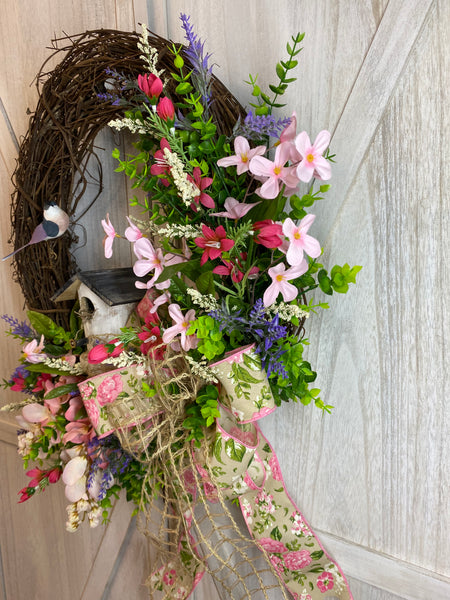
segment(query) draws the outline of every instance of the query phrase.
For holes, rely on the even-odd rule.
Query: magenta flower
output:
[[[181,334],[181,347],[186,351],[196,347],[198,342],[198,341],[195,335],[187,335],[187,331],[191,324],[191,322],[195,320],[195,311],[192,309],[187,312],[184,316],[178,304],[170,304],[168,310],[169,314],[174,322],[173,326],[165,330],[163,334],[162,339],[165,344],[169,344],[178,334]]]
[[[157,113],[160,118],[165,121],[173,121],[175,114],[175,110],[174,106],[172,102],[169,98],[165,97],[161,98],[157,105],[156,110]]]
[[[262,156],[255,156],[250,163],[250,170],[255,176],[266,178],[262,186],[256,191],[260,196],[266,199],[273,199],[278,196],[280,189],[280,184],[284,183],[289,188],[295,188],[298,182],[297,178],[293,172],[293,168],[285,166],[290,157],[290,142],[284,142],[279,145],[276,150],[275,157],[273,162]]]
[[[317,586],[321,592],[321,593],[325,593],[327,591],[331,590],[334,586],[334,579],[332,573],[325,571],[321,573],[317,579]]]
[[[166,138],[162,138],[160,142],[160,149],[154,153],[154,158],[155,162],[151,166],[150,171],[152,175],[162,176],[163,175],[169,175],[171,167],[167,162],[164,152],[165,149],[171,150],[170,146]],[[169,181],[165,177],[161,177],[160,181],[164,186],[169,187]]]
[[[237,220],[241,218],[247,214],[252,208],[260,203],[260,202],[245,204],[247,203],[240,203],[235,199],[229,196],[225,201],[224,205],[227,212],[211,213],[210,212],[210,216],[217,216],[224,217]]]
[[[217,165],[221,167],[226,167],[236,165],[237,169],[237,174],[239,175],[249,170],[249,165],[252,158],[258,155],[263,155],[266,150],[266,146],[258,146],[251,150],[249,143],[243,136],[237,136],[234,141],[234,149],[236,154],[232,156],[222,158],[217,161]]]
[[[293,266],[299,264],[303,259],[303,252],[316,259],[321,253],[320,243],[314,238],[308,235],[307,232],[315,219],[315,215],[309,214],[304,217],[297,226],[289,217],[283,222],[283,232],[289,241],[289,246],[287,250],[286,257],[288,263]]]
[[[198,237],[193,240],[197,246],[204,249],[200,264],[203,265],[209,259],[213,260],[221,256],[222,253],[230,250],[234,245],[234,241],[226,237],[226,232],[222,225],[213,230],[204,224],[202,226],[203,237]]]
[[[150,74],[138,75],[138,85],[141,90],[154,102],[158,98],[162,92],[163,88],[163,84],[160,78],[155,75],[151,73]]]
[[[198,188],[199,194],[195,196],[194,201],[196,204],[200,203],[204,206],[208,208],[214,208],[215,206],[214,201],[211,196],[210,196],[203,191],[213,183],[213,179],[209,177],[201,177],[201,170],[199,167],[195,167],[193,171],[193,178],[188,174],[188,179],[194,186]],[[191,206],[195,207],[194,202]]]
[[[304,182],[309,182],[313,176],[318,175],[320,179],[327,180],[331,178],[331,167],[329,162],[322,156],[330,142],[331,134],[327,131],[323,130],[316,137],[314,144],[312,144],[308,135],[305,131],[301,132],[297,137],[295,141],[295,146],[302,159],[296,168],[296,172],[299,179]]]
[[[254,238],[255,243],[260,244],[270,249],[273,249],[281,246],[283,242],[282,237],[282,226],[269,219],[264,220],[253,223],[253,230],[256,234]]]
[[[102,220],[101,223],[106,234],[105,238],[103,240],[105,258],[112,258],[112,250],[113,242],[115,237],[120,237],[116,233],[114,226],[111,223],[109,219],[109,212],[106,216],[106,220]]]
[[[265,307],[271,306],[276,300],[279,294],[281,293],[285,302],[289,302],[293,300],[298,296],[298,288],[288,281],[298,278],[301,275],[306,272],[308,267],[307,263],[304,259],[301,264],[295,267],[292,267],[286,270],[285,265],[281,263],[269,269],[268,272],[273,281],[266,290],[263,297],[263,302]]]

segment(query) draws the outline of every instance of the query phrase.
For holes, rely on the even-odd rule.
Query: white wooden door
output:
[[[449,0],[258,0],[213,2],[206,0],[85,0],[74,3],[68,0],[2,0],[0,24],[0,112],[1,200],[4,216],[0,225],[3,255],[7,253],[10,181],[19,140],[27,128],[26,107],[33,108],[37,96],[29,85],[48,52],[44,49],[52,37],[102,27],[133,30],[138,22],[146,22],[157,34],[182,42],[178,13],[186,11],[217,65],[215,72],[245,105],[249,99],[245,78],[257,72],[262,83],[270,83],[291,33],[306,31],[296,82],[286,94],[287,109],[296,111],[300,127],[314,135],[323,128],[333,131],[332,149],[337,155],[329,198],[318,207],[314,233],[325,247],[328,264],[363,264],[358,283],[345,297],[332,296],[330,310],[310,319],[308,335],[311,342],[308,358],[317,370],[324,400],[335,407],[332,416],[321,417],[317,409],[287,404],[265,419],[262,428],[277,452],[289,492],[347,574],[356,600],[443,600],[450,597],[449,452],[448,382],[450,310],[449,206],[446,175],[449,169],[450,5]],[[64,496],[53,489],[23,505],[16,505],[16,493],[25,478],[15,451],[14,429],[3,420],[0,429],[2,487],[0,597],[11,600],[30,597],[91,600],[147,597],[142,583],[148,573],[148,549],[130,517],[130,507],[119,502],[107,528],[68,534],[64,530]],[[8,265],[1,264],[0,310],[20,317],[21,295],[11,282]],[[1,376],[8,377],[15,365],[11,341],[2,339]],[[195,590],[195,600],[215,599],[214,587],[207,581]],[[2,403],[13,397],[2,392]],[[111,162],[105,152],[105,171]]]

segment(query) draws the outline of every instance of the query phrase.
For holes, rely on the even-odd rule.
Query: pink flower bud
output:
[[[153,100],[159,97],[162,92],[163,88],[163,84],[160,78],[153,74],[148,74],[144,75],[138,75],[138,86],[149,98]]]
[[[48,479],[50,483],[55,483],[60,479],[61,473],[61,469],[58,467],[57,467],[53,469],[48,473]]]
[[[158,116],[165,121],[169,120],[173,122],[175,114],[175,109],[172,102],[169,98],[165,97],[160,99],[156,109]]]

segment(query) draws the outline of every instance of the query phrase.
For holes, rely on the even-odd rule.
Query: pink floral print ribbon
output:
[[[343,600],[353,600],[345,577],[336,562],[331,559],[286,490],[277,457],[256,423],[240,424],[226,409],[221,408],[222,417],[217,420],[217,428],[212,457],[208,466],[224,496],[231,500],[238,497],[241,510],[249,531],[257,544],[267,553],[272,564],[287,588],[296,600],[316,600],[327,597],[334,597]]]
[[[128,426],[142,419],[143,414],[148,418],[151,403],[151,399],[143,397],[141,381],[146,374],[145,369],[141,366],[132,366],[111,371],[94,376],[79,383],[78,385],[85,408],[91,422],[99,438],[103,438],[113,433],[115,429],[108,417],[108,406],[112,404],[117,400],[121,400],[121,406],[124,410],[123,419]]]
[[[220,398],[231,408],[221,407],[221,418],[216,421],[216,434],[208,467],[216,484],[228,499],[238,498],[242,513],[250,533],[258,545],[267,553],[272,564],[287,588],[296,600],[316,600],[327,597],[334,597],[343,600],[353,600],[345,577],[336,562],[331,559],[286,491],[278,460],[271,446],[255,422],[274,410],[275,406],[266,377],[258,358],[253,352],[253,347],[246,347],[229,356],[212,367],[221,384]]]

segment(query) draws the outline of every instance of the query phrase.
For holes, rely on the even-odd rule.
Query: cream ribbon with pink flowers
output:
[[[191,466],[181,474],[182,483],[181,490],[189,493],[191,499],[180,503],[178,509],[183,516],[184,528],[178,539],[178,556],[152,573],[149,579],[152,588],[164,592],[165,598],[186,600],[204,574],[202,562],[194,539],[191,533],[192,515],[196,505],[196,486],[201,485],[205,490],[204,496],[208,502],[217,502],[219,488],[221,498],[238,501],[250,535],[265,554],[284,585],[296,600],[316,600],[327,597],[353,600],[345,577],[336,562],[331,559],[286,491],[277,458],[271,446],[255,422],[274,411],[276,407],[265,372],[252,346],[247,346],[227,355],[223,360],[210,366],[219,381],[220,418],[216,420],[216,429],[211,439],[209,456],[193,448]],[[140,367],[131,367],[101,374],[80,383],[79,386],[87,411],[100,437],[110,434],[115,428],[108,420],[108,406],[121,399],[124,412],[124,422],[128,428],[133,421],[152,425],[150,419],[162,411],[157,399],[146,398],[142,393],[141,379],[149,374]],[[172,484],[180,480],[180,474],[174,471]]]
[[[287,588],[297,600],[317,600],[328,596],[351,600],[352,596],[345,577],[336,562],[331,559],[286,491],[278,460],[271,446],[261,432],[256,421],[274,410],[275,405],[265,373],[261,368],[259,359],[250,346],[230,355],[212,367],[221,384],[220,396],[230,408],[221,407],[221,418],[216,421],[216,434],[208,467],[213,480],[227,498],[231,500],[238,497],[242,513],[250,533],[260,547],[267,553],[272,564]]]

